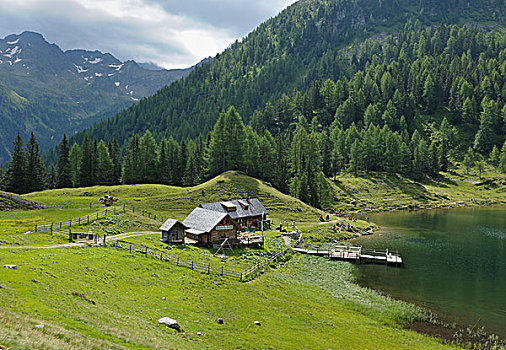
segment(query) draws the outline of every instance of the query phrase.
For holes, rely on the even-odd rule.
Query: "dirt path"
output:
[[[55,245],[39,246],[0,246],[0,249],[46,249],[69,248],[86,246],[93,242],[85,241],[80,242],[59,244]],[[146,232],[138,232],[126,233],[113,236],[106,237],[106,242],[114,241],[132,237],[139,236],[158,234],[161,232],[145,231]]]

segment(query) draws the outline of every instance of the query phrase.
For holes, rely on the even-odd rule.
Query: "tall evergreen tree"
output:
[[[65,133],[59,147],[59,155],[57,167],[57,188],[67,188],[72,187],[72,171],[70,162],[69,158],[70,156],[70,152],[67,138]]]
[[[475,163],[475,158],[473,150],[471,147],[469,147],[466,153],[464,158],[463,163],[466,169],[466,175],[468,175],[472,167],[474,167]]]
[[[78,187],[80,183],[80,176],[81,154],[81,150],[80,146],[76,143],[74,143],[69,153],[69,159],[71,175],[72,185],[74,187]]]
[[[506,140],[502,147],[500,155],[499,164],[499,169],[502,173],[506,173]]]
[[[112,160],[109,154],[108,148],[103,140],[98,143],[97,150],[97,161],[95,181],[96,184],[104,185],[108,185],[113,183],[113,179],[114,165]]]
[[[120,147],[116,138],[114,138],[109,150],[110,156],[113,163],[112,184],[120,184],[121,182],[122,169],[121,156],[121,152]]]
[[[242,170],[244,166],[245,144],[244,140],[245,134],[245,128],[241,118],[233,106],[226,112],[222,112],[219,117],[211,134],[211,139],[208,151],[208,166],[210,175],[213,176],[228,170]]]
[[[26,156],[23,150],[23,141],[18,131],[18,133],[14,145],[13,151],[11,154],[11,160],[8,165],[6,173],[4,177],[4,187],[6,191],[21,194],[27,192],[26,175]]]
[[[141,182],[146,183],[155,183],[157,180],[159,172],[158,153],[158,146],[154,138],[149,130],[147,130],[140,140],[139,144],[140,160],[140,166],[141,172],[140,176]]]
[[[79,176],[79,186],[85,187],[92,186],[94,183],[93,175],[94,171],[94,153],[94,147],[86,133],[83,140],[81,148],[81,156]]]
[[[126,184],[133,184],[137,183],[141,180],[140,176],[141,172],[140,163],[140,138],[138,134],[134,133],[129,142],[126,152],[123,171],[123,182]]]
[[[31,192],[38,191],[45,189],[46,185],[46,172],[43,165],[41,158],[39,146],[34,134],[32,130],[30,138],[26,146],[26,162],[27,166],[25,175],[26,187],[27,192]]]
[[[482,108],[483,110],[480,115],[480,128],[475,138],[474,144],[474,148],[477,150],[488,154],[492,149],[494,144],[498,141],[497,133],[496,133],[499,128],[499,118],[497,108],[497,104],[492,100],[485,98],[482,102]]]

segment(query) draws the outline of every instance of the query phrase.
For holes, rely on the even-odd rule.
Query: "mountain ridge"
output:
[[[64,133],[72,134],[125,108],[145,97],[153,94],[162,87],[184,77],[194,68],[171,70],[153,70],[142,68],[137,62],[130,60],[123,62],[108,53],[78,49],[63,51],[57,44],[47,42],[41,33],[26,31],[20,34],[11,34],[0,40],[0,114],[3,128],[0,132],[0,164],[8,160],[13,134],[20,131],[24,139],[33,129],[43,149],[54,146]]]

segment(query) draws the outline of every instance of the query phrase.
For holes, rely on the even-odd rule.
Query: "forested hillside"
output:
[[[443,5],[422,2],[424,12],[412,6],[392,17],[393,26],[380,28],[376,25],[387,18],[389,1],[367,9],[375,14],[361,25],[367,31],[359,31],[365,36],[376,30],[393,31],[389,34],[380,34],[345,45],[355,24],[353,17],[339,17],[345,2],[335,1],[302,1],[263,25],[246,39],[199,68],[187,78],[168,87],[110,120],[94,127],[77,143],[63,141],[59,149],[59,158],[49,182],[50,187],[88,186],[93,184],[152,183],[195,185],[226,170],[242,170],[247,174],[270,182],[277,188],[317,207],[325,207],[332,199],[332,191],[327,179],[343,172],[375,171],[420,178],[451,169],[452,161],[461,161],[468,170],[476,163],[482,170],[486,161],[499,171],[506,173],[506,31],[497,24],[445,24],[429,25],[428,19],[461,22],[465,18],[470,20],[501,19],[496,12],[486,12],[452,3],[462,17],[442,18]],[[8,187],[16,171],[10,166],[3,185],[10,191],[28,191]],[[484,1],[481,8],[502,9],[503,4]],[[278,27],[292,28],[288,35],[282,35]],[[280,68],[280,61],[291,62],[291,67]],[[319,46],[326,54],[320,57],[317,52]],[[254,41],[264,40],[255,50]],[[335,27],[337,17],[344,27]],[[308,32],[307,40],[296,41]],[[365,8],[351,7],[363,14]],[[234,101],[238,108],[228,106]],[[320,34],[324,40],[315,40]],[[306,43],[312,37],[312,46]],[[267,51],[259,49],[265,44]]]
[[[233,104],[247,124],[255,110],[264,106],[267,101],[275,101],[281,94],[309,88],[314,80],[349,78],[359,67],[354,59],[342,51],[350,45],[371,37],[381,38],[384,33],[401,32],[406,28],[406,23],[428,25],[435,23],[504,23],[505,5],[503,1],[487,0],[470,1],[396,0],[305,0],[298,2],[270,20],[261,25],[243,40],[232,44],[230,48],[201,67],[184,80],[163,89],[153,97],[142,101],[139,105],[128,109],[106,122],[101,123],[90,130],[90,137],[103,138],[116,137],[122,146],[134,132],[142,133],[148,128],[159,141],[162,136],[172,136],[177,139],[205,136],[212,128],[220,112]],[[82,141],[82,134],[77,140]]]

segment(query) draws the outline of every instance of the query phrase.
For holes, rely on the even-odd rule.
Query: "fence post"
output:
[[[51,223],[51,229],[50,227],[51,233],[52,236],[53,232],[53,223]]]
[[[212,264],[208,263],[208,274],[210,274],[210,265]]]
[[[224,269],[222,265],[222,270],[221,274],[223,277],[224,273]]]
[[[78,224],[80,227],[81,223],[81,219],[79,216],[78,220]]]
[[[192,259],[192,264],[191,268],[193,271],[194,267],[194,263]]]
[[[130,253],[132,249],[132,244],[130,242]]]
[[[60,230],[62,227],[62,222],[60,222],[59,224],[60,226]]]
[[[179,260],[180,258],[178,256],[177,261],[177,266],[179,266]]]
[[[37,224],[35,224],[35,232],[37,232]]]
[[[164,253],[160,253],[160,260],[163,261],[163,257],[162,254]]]
[[[125,212],[125,204],[123,204],[123,212]]]
[[[145,247],[145,253],[147,257],[148,254],[148,247]]]
[[[106,242],[106,234],[104,234],[103,241],[104,245]]]
[[[92,207],[92,203],[90,203],[90,210]]]
[[[154,215],[154,220],[156,220],[156,215]]]
[[[241,283],[243,280],[243,274],[241,271],[240,278]]]
[[[71,229],[69,229],[69,242],[72,242],[72,236]]]

